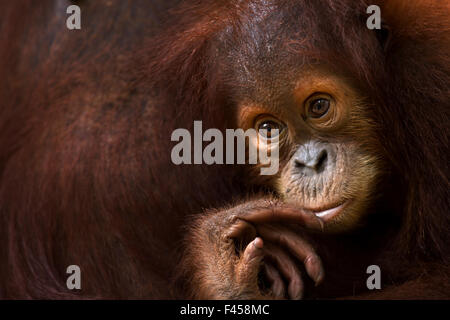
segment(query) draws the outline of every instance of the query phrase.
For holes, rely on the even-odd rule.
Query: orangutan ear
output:
[[[381,27],[380,29],[376,29],[374,30],[377,38],[382,48],[385,52],[388,50],[390,42],[392,37],[392,33],[390,28],[384,20],[381,20]]]

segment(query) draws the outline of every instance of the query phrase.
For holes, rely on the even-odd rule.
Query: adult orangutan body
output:
[[[157,26],[173,3],[165,1],[81,1],[82,30],[70,31],[65,28],[65,2],[44,1],[38,6],[24,0],[1,5],[0,72],[2,76],[0,125],[0,298],[292,298],[450,298],[448,145],[450,62],[449,4],[420,1],[377,1],[386,24],[380,31],[366,28],[366,4],[341,1],[204,1],[182,4],[165,26]],[[171,161],[171,133],[178,128],[192,128],[194,120],[201,120],[204,128],[279,129],[280,169],[274,176],[260,176],[259,166],[223,165],[174,165]],[[383,289],[369,292],[366,286],[368,265],[380,265]],[[76,264],[82,270],[82,290],[66,289],[67,266]],[[263,141],[276,138],[268,134]]]

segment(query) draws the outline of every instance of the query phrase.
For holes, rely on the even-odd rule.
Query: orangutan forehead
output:
[[[360,46],[371,52],[378,52],[377,43],[367,36],[368,31],[364,21],[360,19],[360,15],[364,13],[364,8],[357,6],[346,8],[345,14],[335,11],[333,4],[326,1],[312,3],[306,6],[300,2],[294,2],[270,1],[270,6],[258,9],[263,3],[259,1],[255,1],[250,4],[252,14],[235,20],[218,35],[218,50],[221,54],[220,63],[224,65],[228,79],[239,85],[234,87],[247,95],[259,95],[263,92],[275,91],[281,93],[292,90],[298,80],[297,75],[301,74],[304,70],[313,67],[341,69],[344,74],[344,63],[336,63],[339,59],[353,64],[362,63],[361,50],[355,50],[354,44],[350,45],[348,40],[350,36],[344,32],[350,20],[353,24],[351,28],[356,29],[353,35],[355,42],[360,42]],[[354,70],[359,67],[350,66],[350,70]]]

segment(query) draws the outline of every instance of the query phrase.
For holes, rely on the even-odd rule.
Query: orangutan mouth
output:
[[[328,221],[336,217],[341,214],[351,201],[349,200],[344,200],[329,206],[316,209],[308,209],[311,210],[317,216],[321,218],[325,221]]]

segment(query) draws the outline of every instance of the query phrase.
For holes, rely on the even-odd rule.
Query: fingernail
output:
[[[290,299],[293,300],[300,300],[302,297],[302,292],[300,291],[295,290],[295,288],[294,286],[290,286],[288,290]]]
[[[305,266],[309,275],[314,281],[316,285],[320,284],[321,279],[322,281],[323,276],[323,272],[321,267],[320,266],[320,259],[318,262],[318,257],[313,256],[309,256],[305,262]]]
[[[316,287],[322,283],[324,276],[324,274],[322,270],[319,270],[317,277],[315,281],[315,285]]]
[[[254,239],[253,243],[256,248],[261,249],[262,249],[264,244],[263,245],[263,240],[259,237],[258,237]]]

